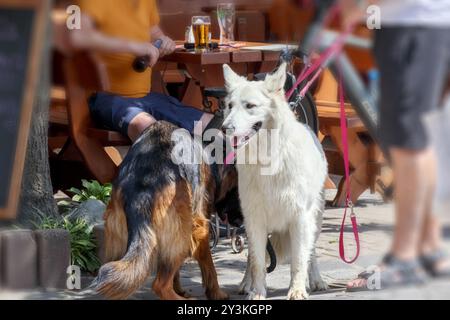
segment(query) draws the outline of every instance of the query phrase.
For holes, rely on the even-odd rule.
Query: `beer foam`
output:
[[[199,25],[204,24],[204,21],[201,19],[197,19],[194,23],[194,24]]]

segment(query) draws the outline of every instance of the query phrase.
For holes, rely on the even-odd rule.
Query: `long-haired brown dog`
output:
[[[98,292],[111,299],[124,299],[134,293],[145,281],[152,271],[157,271],[152,287],[155,293],[162,299],[183,299],[184,295],[179,282],[179,270],[186,258],[192,257],[198,261],[206,294],[209,299],[225,299],[229,296],[219,288],[217,277],[209,246],[209,214],[216,211],[215,203],[221,202],[220,211],[226,210],[222,204],[228,202],[235,204],[239,201],[236,194],[237,176],[235,168],[216,165],[181,163],[177,164],[172,160],[174,154],[181,155],[191,153],[196,148],[196,144],[186,131],[182,134],[174,125],[161,121],[151,126],[131,148],[121,165],[118,177],[114,183],[112,198],[105,215],[105,232],[107,261],[113,261],[102,266],[93,285]]]

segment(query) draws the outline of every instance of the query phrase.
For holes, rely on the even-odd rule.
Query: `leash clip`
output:
[[[350,216],[351,217],[355,217],[356,215],[354,211],[354,205],[352,201],[350,200],[348,200],[347,203],[348,209],[349,207],[351,211]]]

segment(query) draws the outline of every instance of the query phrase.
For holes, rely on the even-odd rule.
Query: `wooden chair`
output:
[[[61,150],[67,142],[69,138],[68,131],[68,124],[67,107],[64,83],[62,72],[62,54],[55,50],[53,51],[52,58],[52,85],[50,95],[49,124],[49,135],[48,139],[49,151],[49,156],[55,156],[54,150]]]
[[[109,86],[105,68],[94,56],[87,53],[76,53],[76,54],[64,57],[63,65],[66,91],[67,109],[69,124],[69,133],[71,140],[79,151],[86,165],[92,174],[102,183],[111,182],[116,176],[118,165],[122,160],[117,150],[107,147],[123,146],[127,146],[132,143],[129,139],[116,132],[97,128],[91,119],[88,106],[88,98],[90,93],[97,91],[102,91],[107,90]]]

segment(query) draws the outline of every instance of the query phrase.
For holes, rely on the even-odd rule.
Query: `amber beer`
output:
[[[197,16],[192,18],[192,24],[193,32],[195,40],[195,45],[196,49],[206,49],[208,46],[210,41],[210,37],[211,25],[210,18],[207,16],[203,17],[199,17]]]

